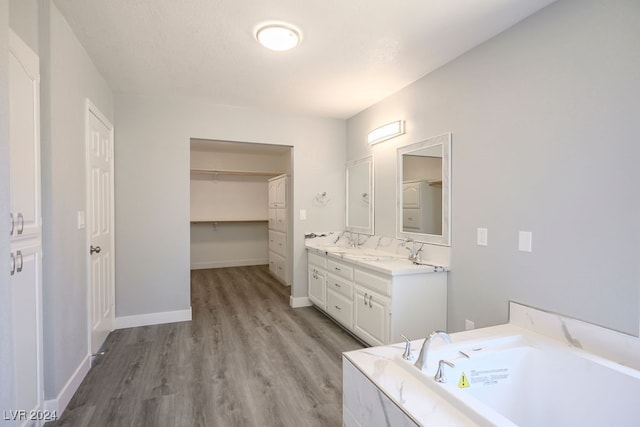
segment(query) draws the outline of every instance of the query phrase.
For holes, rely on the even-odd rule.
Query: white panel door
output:
[[[14,343],[14,371],[16,375],[16,393],[15,408],[20,410],[33,411],[40,409],[42,384],[41,385],[42,371],[41,348],[42,344],[41,315],[41,250],[39,242],[35,241],[14,245],[11,252],[10,273]]]
[[[96,354],[113,328],[114,320],[114,291],[113,212],[113,128],[92,105],[88,107],[87,116],[88,207],[87,221],[89,246],[89,308],[91,315],[90,337],[91,353]]]
[[[10,197],[11,201],[10,222],[10,235],[15,238],[19,237],[38,236],[41,231],[40,194],[39,87],[39,60],[36,54],[19,38],[10,31],[9,79],[10,83],[9,96],[9,113],[10,123],[9,127],[10,145]]]

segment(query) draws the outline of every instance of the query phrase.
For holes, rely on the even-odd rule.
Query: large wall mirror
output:
[[[346,230],[370,235],[374,235],[374,196],[373,177],[374,171],[373,156],[371,155],[360,159],[346,162]]]
[[[439,245],[450,246],[450,211],[451,189],[451,134],[447,133],[407,146],[398,148],[397,153],[398,166],[397,211],[397,235],[401,238],[412,238],[417,241]]]

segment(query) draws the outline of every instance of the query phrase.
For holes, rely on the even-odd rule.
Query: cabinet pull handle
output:
[[[340,311],[341,309],[339,306],[335,305],[334,307],[338,310]]]
[[[10,274],[12,277],[15,273],[15,256],[12,252],[10,255]]]
[[[17,264],[16,269],[16,273],[18,273],[22,272],[23,266],[23,256],[21,251],[19,249],[16,254],[17,258],[19,258],[19,264]]]
[[[24,218],[22,213],[18,213],[17,216],[18,223],[18,227],[17,234],[20,235],[23,233],[24,227]]]
[[[367,305],[367,300],[366,302],[368,295],[366,292],[364,295],[363,301],[365,306]]]
[[[369,295],[369,307],[372,308],[372,295]]]
[[[12,236],[14,231],[15,225],[15,223],[13,213],[10,213],[10,236]]]
[[[334,281],[334,286],[338,288],[342,287],[341,286],[339,283],[335,282]]]
[[[334,266],[334,268],[336,271],[340,271],[342,269],[338,268],[340,267]]]

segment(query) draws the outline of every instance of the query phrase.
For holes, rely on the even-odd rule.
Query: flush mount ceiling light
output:
[[[300,30],[294,26],[290,24],[279,22],[271,22],[258,25],[255,31],[255,36],[259,43],[270,50],[283,51],[291,49],[295,47],[300,43],[302,38]]]
[[[403,120],[398,120],[379,127],[373,130],[368,134],[367,139],[369,145],[376,144],[403,134],[405,133],[405,124]]]

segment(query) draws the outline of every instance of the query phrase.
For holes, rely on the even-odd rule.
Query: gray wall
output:
[[[39,36],[41,68],[43,238],[43,265],[44,327],[45,399],[55,399],[88,354],[87,308],[86,229],[77,230],[77,212],[86,210],[85,168],[85,104],[87,96],[111,121],[113,117],[113,101],[111,91],[60,13],[51,1],[40,1],[39,5],[40,23]]]
[[[640,249],[640,167],[640,129],[637,124],[640,109],[640,30],[640,1],[561,0],[349,120],[347,159],[374,153],[376,168],[376,234],[395,235],[395,148],[446,132],[453,132],[452,260],[448,294],[449,330],[463,330],[465,319],[474,320],[477,327],[507,322],[507,301],[511,299],[636,335],[639,327]],[[370,148],[365,145],[366,133],[375,126],[400,118],[407,119],[407,134]],[[533,231],[533,253],[517,252],[518,230]],[[489,247],[476,246],[476,227],[488,227]]]
[[[292,233],[294,270],[292,292],[293,297],[306,297],[306,260],[303,235],[305,231],[341,229],[344,225],[344,172],[346,123],[342,120],[313,118],[200,103],[186,99],[147,98],[129,95],[117,95],[115,99],[116,127],[116,316],[126,316],[182,310],[190,308],[190,281],[189,168],[190,138],[196,138],[276,144],[293,146],[293,196],[294,200]],[[323,208],[312,205],[314,196],[324,190],[330,195],[333,201]],[[298,221],[298,210],[307,208],[307,221]]]
[[[9,23],[8,19],[9,13],[8,3],[3,1],[0,4],[0,218],[9,218],[9,137],[8,126],[9,122],[8,111],[8,66],[9,50],[8,45]],[[11,312],[11,297],[10,288],[6,285],[9,281],[9,272],[7,268],[0,268],[0,324],[0,410],[12,408],[13,396],[12,360]],[[9,260],[9,237],[7,232],[0,234],[0,260]]]

